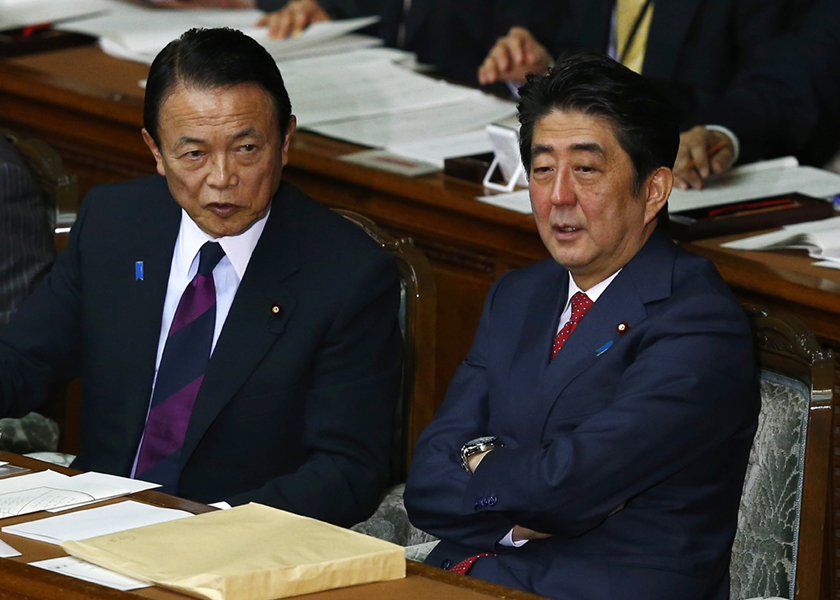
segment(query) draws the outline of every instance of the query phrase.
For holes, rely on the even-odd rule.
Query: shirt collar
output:
[[[197,225],[183,208],[178,239],[180,260],[177,266],[184,274],[188,274],[191,266],[201,247],[208,241],[214,241],[220,243],[227,257],[231,263],[240,281],[241,281],[254,250],[264,229],[272,206],[269,205],[264,216],[257,221],[245,231],[237,235],[214,238],[201,229]]]
[[[567,306],[576,292],[584,292],[593,303],[594,303],[607,288],[610,284],[621,271],[621,268],[613,274],[597,284],[585,291],[580,289],[572,276],[571,272],[569,272],[569,289],[567,299]]]

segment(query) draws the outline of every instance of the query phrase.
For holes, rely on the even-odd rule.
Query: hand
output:
[[[525,83],[525,74],[532,73],[543,74],[551,64],[551,56],[544,46],[539,43],[528,30],[522,27],[512,27],[506,36],[498,39],[479,69],[478,74],[479,83],[486,85],[498,81],[509,81]]]
[[[155,6],[166,8],[216,8],[233,9],[256,8],[256,0],[162,0],[155,3]]]
[[[490,447],[490,449],[480,453],[475,454],[471,456],[467,459],[467,464],[469,469],[471,473],[474,473],[476,469],[485,456],[494,449]]]
[[[675,176],[674,185],[682,189],[701,189],[703,185],[703,180],[711,174],[719,174],[731,168],[735,158],[733,142],[726,134],[718,131],[712,131],[703,126],[696,126],[680,135],[680,144],[673,172]]]
[[[535,531],[518,525],[514,525],[512,533],[512,539],[516,542],[524,540],[546,539],[552,537],[552,535]]]
[[[264,16],[258,21],[257,26],[267,26],[269,30],[269,37],[283,39],[300,34],[307,27],[315,22],[331,20],[329,16],[316,0],[290,0],[285,7],[273,13]]]

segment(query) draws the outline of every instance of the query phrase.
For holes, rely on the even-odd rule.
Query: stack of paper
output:
[[[706,187],[701,190],[686,190],[674,189],[669,199],[669,213],[720,205],[747,200],[782,195],[796,192],[818,198],[826,198],[840,192],[840,175],[813,167],[799,166],[794,156],[759,162],[741,166],[721,175],[711,177],[706,180]]]
[[[65,509],[120,496],[157,486],[156,484],[90,472],[71,477],[49,470],[0,480],[0,518],[22,515],[43,510]]]
[[[840,216],[820,221],[815,221],[785,226],[779,231],[753,236],[723,244],[726,248],[746,250],[805,249],[811,258],[821,259],[816,265],[840,269]]]
[[[379,16],[323,22],[312,25],[297,37],[280,40],[268,38],[268,28],[255,26],[264,13],[257,10],[245,9],[164,9],[148,8],[114,0],[96,0],[102,3],[100,13],[61,24],[61,29],[86,34],[99,38],[101,47],[106,53],[125,59],[150,64],[156,55],[170,42],[188,30],[197,27],[228,27],[239,30],[260,42],[274,59],[279,61],[305,56],[315,56],[332,52],[342,52],[381,44],[381,40],[367,36],[347,36],[351,33],[378,21]]]
[[[193,517],[191,513],[180,510],[164,508],[129,500],[108,505],[9,526],[3,527],[2,532],[53,544],[105,535],[148,525],[166,522],[187,517]]]

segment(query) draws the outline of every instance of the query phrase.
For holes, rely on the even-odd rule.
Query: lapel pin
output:
[[[279,316],[283,313],[283,309],[282,305],[278,303],[274,303],[271,307],[271,314],[274,316]]]
[[[605,352],[613,345],[613,341],[611,340],[605,344],[596,351],[596,357],[599,356]]]
[[[135,264],[135,280],[140,281],[144,280],[144,265],[143,261],[136,261]]]
[[[629,331],[630,327],[628,323],[624,322],[617,324],[617,334],[622,335],[628,331]]]

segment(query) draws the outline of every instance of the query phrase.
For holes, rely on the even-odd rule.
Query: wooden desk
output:
[[[0,559],[0,599],[20,600],[136,600],[141,597],[157,600],[186,600],[191,597],[156,587],[144,588],[130,592],[122,592],[30,566],[25,563],[67,555],[60,547],[0,532],[0,538],[22,552],[23,556],[10,559]],[[398,598],[404,600],[487,600],[503,598],[514,600],[545,600],[539,596],[448,572],[407,560],[407,578],[399,580],[370,584],[300,596],[304,600],[373,600]],[[197,514],[215,509],[204,505],[152,491],[145,491],[131,497],[150,504],[181,509]],[[71,475],[74,471],[5,452],[0,452],[0,459],[37,471],[48,468]],[[51,516],[50,513],[40,512],[24,516],[0,520],[0,526]]]

